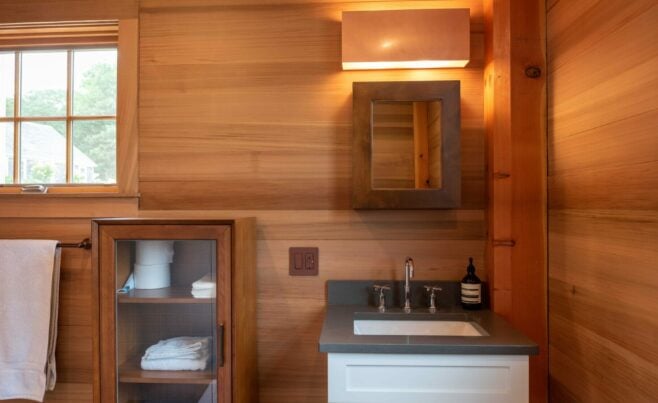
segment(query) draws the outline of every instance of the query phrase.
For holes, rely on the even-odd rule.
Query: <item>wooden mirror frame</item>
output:
[[[352,207],[356,209],[423,209],[456,208],[460,206],[461,198],[460,119],[460,81],[416,81],[412,82],[353,82],[353,146],[352,175],[353,179],[352,200]],[[441,127],[441,168],[442,186],[437,189],[374,189],[372,182],[372,149],[373,103],[379,101],[435,101],[442,100]]]

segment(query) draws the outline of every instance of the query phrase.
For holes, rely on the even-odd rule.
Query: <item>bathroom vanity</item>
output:
[[[375,281],[328,281],[328,305],[319,344],[320,351],[328,353],[328,402],[409,402],[528,403],[528,356],[538,354],[538,346],[490,310],[466,311],[457,305],[459,283],[442,282],[436,312],[431,313],[427,307],[424,286],[437,282],[412,282],[412,311],[406,314],[400,304],[405,288],[398,282],[387,283],[391,290],[384,313],[377,306],[377,294],[372,292]]]
[[[205,403],[254,401],[257,390],[255,374],[255,294],[254,219],[217,220],[101,219],[93,221],[94,260],[100,285],[100,330],[101,402],[201,402]],[[170,340],[169,344],[163,345],[162,340]]]

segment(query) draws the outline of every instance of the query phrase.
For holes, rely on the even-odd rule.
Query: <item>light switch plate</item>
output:
[[[289,274],[292,276],[314,276],[318,275],[319,263],[319,248],[315,247],[291,247],[289,250]]]

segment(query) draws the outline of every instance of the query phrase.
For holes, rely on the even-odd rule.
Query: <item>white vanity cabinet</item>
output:
[[[417,402],[476,403],[527,403],[529,399],[528,355],[472,355],[432,354],[380,354],[328,353],[328,401],[333,403],[346,402],[396,402],[413,403]]]

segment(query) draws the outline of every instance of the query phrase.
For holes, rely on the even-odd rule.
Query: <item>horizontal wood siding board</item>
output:
[[[186,211],[142,210],[139,217],[188,217],[207,218],[229,216],[237,218],[256,216],[257,222],[257,240],[347,240],[479,240],[484,239],[484,212],[480,210],[466,210],[398,211],[393,214],[389,211],[318,210],[295,210],[291,211],[265,210]]]
[[[140,190],[143,196],[140,207],[148,209],[240,209],[246,207],[256,209],[348,209],[351,190],[351,84],[366,72],[340,72],[340,13],[347,9],[368,7],[358,3],[289,5],[278,7],[214,7],[185,7],[180,3],[172,9],[153,5],[143,12],[141,20],[140,139]],[[462,125],[464,129],[464,174],[462,195],[465,208],[483,208],[484,192],[478,191],[484,184],[484,135],[482,127],[482,89],[483,29],[476,11],[472,11],[472,65],[465,69],[426,70],[421,72],[399,71],[367,72],[368,80],[408,80],[413,72],[414,80],[460,80],[462,84]],[[171,190],[183,186],[186,198],[177,197]],[[428,3],[405,2],[405,6],[417,7]],[[286,21],[285,27],[274,22],[263,25],[262,21]],[[398,1],[383,4],[392,8],[401,6]]]
[[[658,256],[658,138],[655,134],[658,123],[658,82],[654,73],[658,55],[657,30],[658,6],[651,0],[602,2],[587,0],[576,2],[554,2],[548,13],[549,86],[549,236],[550,366],[551,402],[597,401],[653,401],[658,395],[658,350],[655,308],[658,304],[658,285],[656,267]]]

